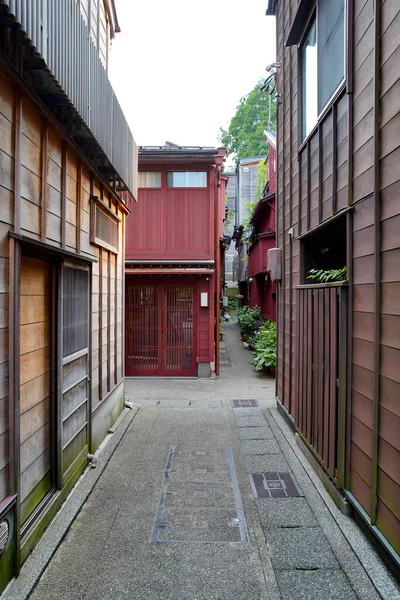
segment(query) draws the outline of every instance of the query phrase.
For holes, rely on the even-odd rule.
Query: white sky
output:
[[[198,2],[191,0],[115,0],[121,31],[113,41],[110,54],[109,76],[138,145],[163,145],[167,140],[181,145],[218,146],[219,127],[228,125],[242,96],[250,92],[259,78],[267,78],[265,67],[275,61],[275,18],[265,16],[268,0],[205,0]]]

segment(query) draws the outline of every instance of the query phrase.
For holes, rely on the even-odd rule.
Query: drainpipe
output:
[[[215,334],[215,373],[218,377],[220,373],[220,290],[221,286],[220,243],[220,225],[221,221],[220,208],[220,196],[221,180],[222,164],[227,150],[219,147],[215,162],[215,198],[214,202],[215,236],[215,317],[216,321]]]

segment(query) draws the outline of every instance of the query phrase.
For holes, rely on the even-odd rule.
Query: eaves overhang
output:
[[[46,2],[42,0],[0,0],[0,28],[2,32],[13,31],[15,35],[4,35],[1,50],[17,73],[22,76],[29,86],[52,113],[95,168],[116,192],[127,190],[132,197],[137,197],[137,148],[131,132],[104,68],[89,34],[87,26],[80,12],[79,3],[75,0],[53,0]]]

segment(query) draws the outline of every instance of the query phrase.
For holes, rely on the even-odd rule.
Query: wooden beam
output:
[[[20,375],[20,280],[19,276],[20,266],[20,242],[10,237],[9,272],[9,401],[9,410],[8,414],[9,424],[9,494],[20,496],[20,491]],[[17,572],[20,567],[20,502],[17,502],[15,512],[15,543]]]
[[[46,243],[47,235],[47,170],[48,148],[48,124],[47,119],[43,118],[42,120],[41,143],[41,240]]]

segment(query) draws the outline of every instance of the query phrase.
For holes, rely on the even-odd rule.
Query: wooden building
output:
[[[400,331],[400,91],[399,48],[400,8],[398,0],[338,0],[331,2],[324,0],[270,0],[267,13],[276,15],[277,33],[276,85],[278,94],[277,243],[282,252],[283,279],[278,286],[278,356],[277,397],[305,443],[333,483],[339,488],[398,565],[400,550]],[[346,265],[349,280],[330,284],[312,284],[307,276],[310,269],[340,269]]]
[[[0,0],[0,430],[0,592],[17,571],[87,465],[88,455],[96,450],[123,409],[123,316],[124,222],[128,209],[117,193],[119,189],[135,197],[135,144],[104,69],[108,44],[117,24],[113,2],[79,2],[75,0],[29,1]],[[85,6],[91,11],[85,22],[82,12]]]
[[[132,213],[126,222],[126,306],[125,375],[172,376],[206,376],[219,371],[219,319],[221,291],[223,236],[223,220],[225,216],[225,190],[226,178],[222,177],[221,171],[226,149],[169,146],[153,148],[139,148],[139,203],[132,206]]]
[[[263,198],[257,203],[251,220],[252,230],[249,238],[247,275],[248,279],[248,302],[250,307],[260,306],[264,318],[276,322],[276,287],[267,271],[267,251],[276,246],[275,229],[275,199],[276,177],[276,135],[271,132],[266,132],[269,150],[266,162],[268,169],[268,175]]]

